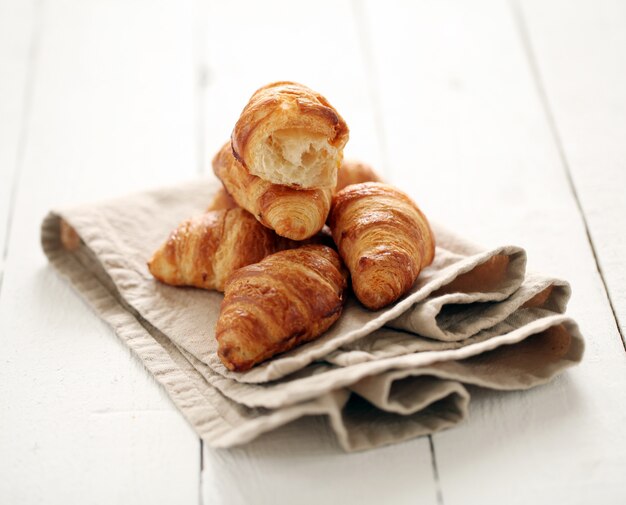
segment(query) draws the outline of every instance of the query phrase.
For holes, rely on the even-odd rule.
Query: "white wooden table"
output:
[[[0,0],[0,503],[248,504],[252,503],[617,504],[626,503],[626,352],[626,203],[626,2],[615,0],[389,2],[326,0],[313,3],[122,0]],[[474,393],[470,421],[450,431],[380,450],[346,456],[337,449],[323,421],[314,419],[294,424],[239,449],[224,452],[204,447],[161,389],[111,331],[47,265],[39,245],[39,223],[49,207],[102,198],[209,174],[211,154],[226,140],[244,102],[259,85],[281,79],[299,80],[324,93],[343,114],[352,130],[347,155],[368,160],[390,180],[412,194],[431,217],[485,244],[515,243],[528,248],[531,268],[567,278],[575,289],[569,312],[579,321],[588,344],[584,364],[545,386],[524,393]]]

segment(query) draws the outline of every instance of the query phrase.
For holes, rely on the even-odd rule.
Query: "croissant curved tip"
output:
[[[253,367],[254,361],[250,359],[236,342],[238,342],[245,337],[245,333],[241,334],[237,329],[232,327],[221,330],[218,336],[218,349],[217,353],[220,360],[228,370],[239,372],[248,370]]]
[[[236,371],[241,370],[231,361],[230,356],[232,348],[227,347],[225,348],[219,348],[217,353],[220,360],[226,368],[232,371]]]
[[[285,238],[296,241],[304,241],[314,236],[319,230],[313,229],[306,223],[300,220],[296,220],[289,218],[288,218],[272,223],[273,227],[277,234]]]
[[[378,310],[396,301],[412,287],[419,273],[416,269],[412,260],[406,253],[399,251],[381,251],[375,254],[361,257],[357,262],[355,274],[352,279],[353,288],[358,299],[368,308],[372,310]],[[395,272],[395,275],[390,275],[390,272]]]

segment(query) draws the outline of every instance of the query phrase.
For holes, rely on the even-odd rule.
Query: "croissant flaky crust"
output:
[[[382,178],[367,164],[359,161],[349,160],[344,160],[339,171],[335,191],[336,193],[348,185],[366,182],[382,182]],[[211,202],[206,210],[209,211],[233,208],[238,207],[237,203],[224,187],[221,187],[215,194]],[[230,144],[228,143],[221,149],[228,150]],[[228,155],[225,160],[230,162]],[[243,166],[242,169],[247,171]]]
[[[149,270],[155,278],[167,284],[178,286],[191,286],[213,290],[223,291],[227,278],[238,269],[261,260],[268,255],[292,247],[296,247],[296,243],[280,237],[256,221],[254,217],[240,207],[224,210],[208,212],[202,215],[184,221],[171,233],[168,239],[154,254],[148,263]]]
[[[234,158],[230,143],[226,143],[213,159],[213,170],[237,204],[251,213],[264,225],[274,230],[278,235],[295,240],[304,240],[316,234],[323,227],[330,209],[332,197],[332,189],[298,190],[287,186],[274,184],[250,174],[246,168]]]
[[[433,261],[435,249],[435,241],[427,219],[412,200],[404,193],[389,185],[373,181],[349,186],[335,195],[329,218],[329,225],[340,254],[351,274],[353,290],[362,304],[373,310],[377,310],[397,300],[412,287],[421,270]]]
[[[240,269],[230,277],[227,283],[216,330],[218,345],[218,356],[229,370],[244,371],[271,357],[317,337],[327,330],[339,317],[343,308],[347,283],[347,274],[337,253],[329,247],[318,245],[310,245],[270,255],[260,262]]]
[[[284,81],[270,84],[257,90],[243,110],[234,128],[231,138],[234,155],[252,174],[272,183],[302,188],[335,188],[337,173],[349,134],[348,128],[344,120],[322,95],[298,83]]]
[[[352,160],[344,160],[338,173],[337,183],[335,188],[335,192],[339,192],[344,188],[349,185],[367,182],[382,182],[381,177],[374,171],[372,167],[365,163]]]

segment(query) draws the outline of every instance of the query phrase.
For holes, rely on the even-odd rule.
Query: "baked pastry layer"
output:
[[[284,81],[270,84],[257,90],[243,110],[234,128],[231,138],[234,155],[252,174],[272,183],[300,188],[335,188],[338,170],[349,134],[348,128],[344,120],[322,95],[301,84]]]
[[[326,188],[322,189],[300,190],[287,186],[274,184],[253,175],[233,156],[230,143],[226,143],[213,159],[213,170],[237,204],[251,213],[265,226],[274,230],[278,235],[295,240],[304,240],[310,238],[322,229],[329,213],[333,190]]]
[[[251,214],[240,208],[233,208],[223,210],[213,211],[194,217],[183,222],[172,232],[164,244],[157,249],[148,263],[148,268],[154,277],[164,283],[177,286],[191,286],[213,290],[223,291],[227,278],[238,269],[247,265],[258,262],[269,254],[296,246],[295,242],[280,237],[259,223]]]
[[[259,263],[242,268],[230,277],[227,283],[216,330],[218,345],[218,355],[228,370],[243,371],[279,353],[289,350],[302,343],[315,339],[328,329],[339,317],[343,308],[347,283],[347,274],[337,253],[331,248],[320,245],[310,245],[270,255]]]

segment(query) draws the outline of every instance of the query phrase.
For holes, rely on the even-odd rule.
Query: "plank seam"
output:
[[[444,505],[443,496],[437,463],[436,456],[433,439],[432,435],[428,435],[428,439],[431,456],[431,461],[433,473],[434,480],[436,488],[436,503],[439,505]]]
[[[200,459],[200,474],[198,482],[199,482],[198,496],[199,498],[199,505],[204,505],[203,486],[204,462],[204,442],[202,438],[200,438],[200,455],[199,453]]]
[[[381,156],[383,165],[382,172],[391,180],[393,180],[393,172],[389,164],[388,152],[381,104],[377,74],[374,64],[374,59],[367,25],[365,9],[365,3],[360,0],[352,0],[352,9],[354,16],[359,45],[364,62],[367,84],[367,89],[372,105],[374,116],[376,134],[378,138]]]
[[[572,175],[570,166],[554,115],[552,111],[536,57],[530,38],[527,24],[519,0],[511,0],[509,2],[530,70],[549,128],[554,140],[562,166],[564,170],[569,187],[582,220],[586,235],[602,285],[608,301],[616,327],[616,328],[626,352],[626,341],[613,301],[611,297],[605,277],[590,231],[589,225]]]
[[[2,268],[0,268],[0,297],[2,292],[4,276],[4,268],[8,256],[10,239],[14,217],[18,189],[24,162],[29,130],[34,83],[38,64],[43,24],[43,0],[33,0],[33,23],[30,37],[24,86],[24,93],[22,99],[22,107],[13,173],[10,179],[10,187],[4,246],[2,252]]]

